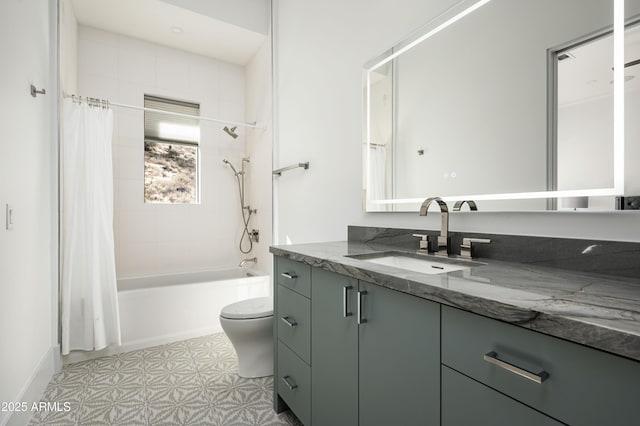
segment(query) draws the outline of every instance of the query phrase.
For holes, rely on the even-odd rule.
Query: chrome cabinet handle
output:
[[[498,366],[508,371],[532,381],[540,384],[551,376],[544,370],[538,373],[534,373],[498,358],[498,354],[494,351],[492,351],[484,355],[483,360]]]
[[[367,322],[367,319],[363,318],[362,317],[362,296],[366,295],[367,291],[362,290],[364,291],[358,291],[357,294],[357,324],[363,324]]]
[[[343,289],[343,317],[346,318],[352,315],[352,313],[348,311],[348,291],[354,288],[350,285],[348,286],[344,286]]]
[[[291,382],[290,380],[290,376],[283,376],[282,379],[286,386],[291,390],[297,389],[298,385],[294,383],[296,382]]]
[[[288,279],[296,279],[297,277],[298,276],[294,273],[293,273],[284,272],[280,274],[280,275]]]
[[[289,317],[287,316],[283,317],[281,319],[284,323],[290,327],[294,327],[297,326],[298,323],[294,320],[289,320]]]

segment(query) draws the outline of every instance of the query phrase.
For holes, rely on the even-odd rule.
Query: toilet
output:
[[[253,378],[273,375],[273,354],[274,350],[273,333],[273,299],[269,297],[259,297],[245,300],[228,305],[221,310],[220,321],[222,328],[234,347],[238,360],[238,373],[240,377]]]

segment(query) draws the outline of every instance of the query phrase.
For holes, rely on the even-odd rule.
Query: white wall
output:
[[[252,208],[257,208],[258,212],[252,217],[251,228],[260,230],[260,241],[254,244],[253,252],[245,257],[257,257],[258,261],[257,268],[272,275],[272,258],[267,249],[272,243],[272,129],[271,46],[271,42],[268,38],[246,68],[246,115],[248,121],[256,121],[260,129],[252,129],[247,131],[246,143],[247,155],[252,159],[248,169],[247,192],[247,199]]]
[[[60,36],[60,83],[63,91],[69,93],[77,93],[77,70],[78,66],[77,59],[77,53],[78,49],[77,40],[78,25],[71,0],[60,0],[60,26],[59,30]]]
[[[362,65],[456,2],[452,0],[383,0],[371,2],[365,0],[312,2],[308,0],[279,0],[275,2],[276,82],[276,164],[280,165],[309,160],[312,164],[308,171],[284,175],[277,183],[275,204],[277,221],[276,243],[339,240],[346,239],[347,225],[369,225],[408,228],[439,228],[439,216],[419,217],[417,213],[362,213],[361,121],[362,117]],[[451,231],[484,232],[640,241],[640,215],[636,213],[460,213],[451,215],[450,226]]]
[[[39,398],[53,371],[53,348],[56,338],[53,334],[52,313],[54,283],[55,231],[53,225],[56,207],[54,156],[54,140],[52,136],[52,113],[55,100],[55,82],[50,76],[51,64],[50,47],[52,27],[50,11],[54,13],[55,5],[47,1],[5,0],[0,5],[0,56],[6,61],[0,72],[0,126],[3,130],[2,151],[0,160],[0,402],[27,401]],[[5,230],[5,203],[14,206],[14,230]],[[30,83],[48,92],[33,99],[29,92]],[[11,424],[20,424],[26,421],[24,416],[17,414],[11,418]],[[0,414],[0,424],[6,424],[11,413],[2,410]]]
[[[558,183],[559,189],[572,189],[586,186],[596,188],[613,186],[613,152],[612,141],[613,117],[611,113],[613,106],[613,98],[609,96],[560,107],[558,113],[558,160],[559,166]],[[640,152],[640,124],[636,118],[640,115],[640,90],[626,90],[625,95],[625,196],[637,196],[640,192],[640,172],[636,165]],[[589,197],[589,209],[606,208],[611,209],[615,208],[615,197]],[[603,145],[602,140],[611,142]]]
[[[613,100],[611,96],[600,98],[558,108],[558,189],[563,190],[587,188],[613,188],[613,113]]]
[[[201,121],[200,165],[201,205],[145,204],[143,196],[143,112],[114,106],[114,155],[116,264],[119,277],[177,272],[237,265],[242,257],[237,247],[241,231],[239,199],[236,181],[230,169],[222,161],[225,157],[239,169],[244,150],[246,130],[238,127],[239,138],[234,140],[221,130],[223,125]],[[244,68],[182,51],[80,25],[78,33],[78,90],[81,95],[108,99],[130,105],[142,106],[144,93],[198,102],[201,115],[235,121],[245,121],[245,85]]]
[[[630,196],[636,196],[640,195],[640,169],[638,166],[638,160],[640,157],[640,123],[637,118],[640,116],[640,90],[627,90],[625,93],[625,195]]]

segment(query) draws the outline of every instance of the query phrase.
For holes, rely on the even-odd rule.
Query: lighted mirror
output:
[[[627,2],[625,12],[623,0],[478,0],[461,2],[417,32],[365,66],[364,190],[366,211],[416,211],[426,197],[439,196],[446,201],[475,200],[480,210],[493,211],[565,209],[614,209],[618,196],[640,194],[640,178],[624,168],[625,154],[640,150],[637,120],[624,120],[625,93],[627,114],[640,114],[640,66],[629,65],[640,56],[639,29],[629,18],[640,15],[640,1]]]

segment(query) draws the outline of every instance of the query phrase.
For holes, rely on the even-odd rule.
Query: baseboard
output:
[[[64,365],[98,358],[151,347],[188,339],[223,332],[222,328],[219,326],[205,328],[178,333],[136,340],[134,341],[124,342],[119,346],[108,347],[99,351],[73,351],[61,358]]]
[[[59,346],[52,346],[47,352],[27,381],[15,400],[16,401],[27,403],[27,410],[23,412],[14,412],[0,423],[3,426],[20,426],[27,425],[33,413],[31,409],[34,403],[39,402],[55,371],[56,357],[59,364],[60,354]]]

